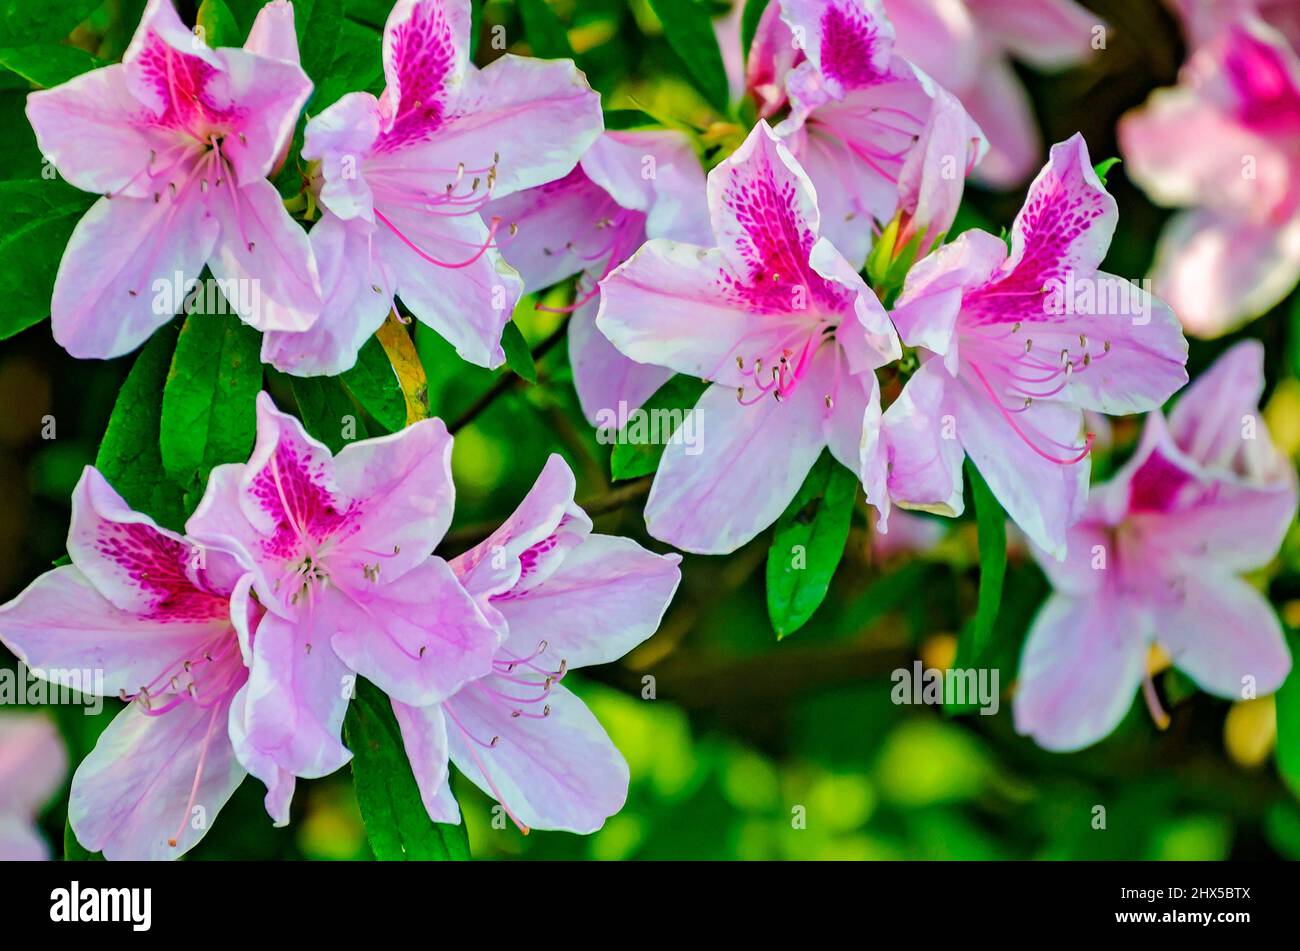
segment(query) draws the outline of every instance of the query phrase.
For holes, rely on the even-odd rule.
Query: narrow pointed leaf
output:
[[[793,500],[778,521],[768,555],[766,575],[768,613],[778,640],[793,633],[807,622],[825,598],[832,577],[844,553],[858,484],[857,478],[828,452],[823,452]]]

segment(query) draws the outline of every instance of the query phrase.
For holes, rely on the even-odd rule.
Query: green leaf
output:
[[[768,5],[769,0],[747,0],[742,14],[741,33],[742,53],[746,64],[761,19]]]
[[[1001,603],[1007,563],[1006,530],[1006,516],[1001,506],[974,465],[967,461],[966,467],[970,480],[978,530],[978,544],[980,565],[977,609],[975,617],[963,633],[959,648],[959,657],[965,657],[970,664],[978,663],[983,657],[990,642]]]
[[[0,339],[7,338],[48,317],[55,278],[64,249],[77,222],[96,198],[73,188],[59,179],[0,182]]]
[[[65,821],[64,838],[64,852],[63,857],[65,861],[105,861],[104,856],[97,852],[92,853],[79,843],[69,822]]]
[[[102,5],[103,0],[59,0],[53,3],[42,0],[0,0],[0,47],[13,47],[47,42],[54,43],[62,41],[83,21]]]
[[[168,476],[163,466],[160,448],[160,432],[163,392],[178,334],[177,322],[173,321],[156,332],[141,351],[119,392],[95,461],[96,468],[133,509],[148,514],[165,527],[180,531],[185,517],[182,488]]]
[[[1096,164],[1094,170],[1101,182],[1103,186],[1108,185],[1108,174],[1113,167],[1121,162],[1121,158],[1113,157]]]
[[[1300,800],[1300,676],[1294,667],[1275,695],[1277,734],[1276,761],[1279,774],[1293,795]],[[1292,657],[1300,657],[1300,633],[1289,631],[1287,637]]]
[[[768,555],[766,572],[768,613],[779,640],[792,633],[805,624],[824,600],[832,577],[843,555],[848,535],[858,484],[857,478],[825,450],[812,468],[796,496],[779,519]]]
[[[657,127],[661,124],[656,118],[639,109],[614,109],[604,112],[605,129],[613,131],[652,127]]]
[[[373,853],[381,861],[464,860],[470,857],[465,826],[432,822],[424,806],[416,781],[405,753],[399,727],[387,697],[377,687],[358,677],[355,697],[349,706],[344,725],[345,742],[353,754],[351,766],[358,803]]]
[[[317,377],[307,378],[290,377],[290,384],[299,408],[299,415],[308,432],[327,446],[333,453],[337,453],[350,442],[368,437],[368,433],[364,423],[338,378]]]
[[[724,116],[730,112],[729,84],[713,25],[709,6],[700,0],[649,0],[651,7],[663,25],[665,37],[673,50],[682,61],[692,83],[708,103]]]
[[[407,416],[406,403],[399,378],[388,356],[378,338],[372,336],[362,347],[354,367],[342,374],[342,380],[348,390],[368,413],[389,433],[397,432],[405,427]]]
[[[204,43],[211,48],[240,46],[244,35],[229,8],[223,0],[202,0],[196,15],[196,27],[200,29]]]
[[[51,88],[93,69],[108,65],[106,61],[101,60],[78,48],[59,44],[40,44],[14,48],[0,49],[0,66],[41,88]]]
[[[614,480],[632,479],[653,473],[657,468],[666,441],[677,429],[703,393],[708,385],[694,377],[678,374],[667,382],[646,401],[642,408],[631,412],[625,426],[616,434],[611,455],[611,475]],[[656,411],[660,414],[657,418],[671,424],[668,432],[663,431],[664,425],[659,426],[658,441],[651,440],[645,431],[648,423],[655,419]]]
[[[522,19],[526,38],[531,48],[534,57],[545,59],[575,59],[575,53],[569,41],[565,27],[545,0],[517,0],[517,6]]]
[[[200,309],[188,315],[180,332],[163,393],[160,423],[161,460],[166,471],[186,492],[187,509],[192,509],[202,496],[211,469],[221,463],[246,461],[251,451],[256,429],[256,396],[261,387],[260,334],[232,314],[208,313]],[[206,282],[197,285],[200,293],[214,285]]]
[[[537,370],[531,351],[518,326],[512,321],[505,326],[502,336],[502,346],[505,353],[507,367],[529,383],[537,383]]]

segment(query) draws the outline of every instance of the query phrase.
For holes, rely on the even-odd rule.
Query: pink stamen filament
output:
[[[997,395],[978,365],[969,362],[969,365],[983,386],[994,405],[1014,431],[1030,449],[1042,458],[1060,465],[1069,465],[1077,463],[1088,455],[1095,439],[1095,434],[1087,433],[1084,445],[1077,455],[1071,458],[1061,458],[1050,454],[1038,446],[1019,425]],[[1054,440],[1047,440],[1048,442],[1061,445]],[[1078,447],[1068,447],[1072,449],[1078,449]]]
[[[404,234],[381,212],[377,208],[373,211],[377,219],[388,228],[409,248],[424,260],[437,266],[452,269],[457,269],[469,266],[478,261],[488,249],[494,247],[493,240],[501,219],[494,216],[490,223],[486,240],[473,256],[462,262],[448,262],[442,261],[430,255],[413,242]]]
[[[221,704],[214,704],[201,750],[198,764],[196,768],[189,799],[180,823],[175,833],[168,841],[169,846],[175,848],[190,818],[202,777],[203,770],[218,716],[221,709]]]
[[[454,711],[450,702],[445,701],[442,705],[454,724],[469,743],[467,748],[473,761],[496,799],[508,816],[525,836],[530,832],[529,827],[520,820],[512,811],[474,748],[476,744],[490,749],[495,746],[496,737],[492,744],[483,744],[479,741],[475,741],[470,733],[463,725]]]

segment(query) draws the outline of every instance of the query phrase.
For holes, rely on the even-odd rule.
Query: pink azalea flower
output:
[[[68,817],[80,844],[111,859],[164,859],[177,857],[197,844],[246,774],[239,752],[238,713],[244,701],[247,675],[241,651],[258,612],[233,558],[220,550],[203,548],[131,510],[95,469],[87,467],[74,492],[68,546],[71,564],[47,572],[0,610],[0,639],[33,670],[102,672],[104,695],[128,701],[73,776]],[[267,805],[279,822],[287,821],[287,797],[279,809],[268,794]],[[291,791],[292,777],[269,775],[273,786]]]
[[[568,334],[569,355],[580,404],[588,419],[595,425],[602,410],[617,411],[621,401],[631,410],[637,408],[673,375],[669,369],[635,362],[620,354],[595,327],[600,281],[651,237],[706,244],[710,239],[703,170],[687,138],[677,131],[607,131],[584,155],[579,165],[566,177],[492,203],[487,211],[512,225],[513,236],[502,243],[502,253],[523,278],[525,291],[536,292],[576,274],[579,278],[575,303],[559,310],[571,313]]]
[[[1300,7],[1292,0],[1169,0],[1169,4],[1180,17],[1189,45],[1194,48],[1212,40],[1225,28],[1258,17],[1285,35],[1293,48],[1300,47]]]
[[[658,239],[650,241],[602,282],[597,327],[628,357],[713,381],[684,425],[707,425],[700,442],[674,441],[667,445],[645,509],[649,533],[685,550],[706,553],[732,552],[776,519],[791,500],[825,447],[862,480],[874,504],[884,485],[884,460],[877,444],[880,393],[873,370],[900,356],[896,334],[877,298],[831,242],[821,235],[817,196],[802,169],[765,122],[759,122],[741,147],[708,175],[708,198],[716,246],[709,248]]]
[[[876,0],[776,0],[763,12],[748,62],[747,85],[763,117],[773,117],[788,104],[790,112],[775,128],[817,189],[824,234],[856,268],[865,262],[871,243],[874,222],[889,222],[899,211],[904,215],[901,242],[923,231],[927,249],[951,224],[961,198],[965,176],[986,147],[982,135],[958,101],[894,51],[893,29]]]
[[[302,155],[319,163],[319,200],[327,212],[309,235],[320,266],[326,302],[320,323],[305,335],[269,334],[264,343],[263,359],[297,375],[335,374],[352,366],[361,345],[381,324],[398,296],[414,315],[452,343],[465,360],[492,368],[505,361],[499,338],[521,293],[521,281],[494,246],[501,221],[484,222],[480,214],[488,200],[565,176],[600,133],[603,123],[598,97],[571,61],[543,61],[505,55],[481,71],[470,63],[469,41],[471,14],[469,0],[397,0],[385,26],[382,58],[388,86],[380,98],[364,92],[350,93],[308,122]]]
[[[243,566],[242,584],[249,585],[267,611],[256,625],[248,655],[250,671],[246,706],[240,728],[264,762],[308,779],[327,775],[350,759],[339,737],[356,672],[366,677],[394,698],[417,705],[441,701],[470,679],[488,673],[500,638],[442,558],[431,556],[451,520],[454,496],[450,472],[451,439],[440,419],[422,420],[390,436],[348,444],[337,456],[306,434],[296,418],[278,412],[267,394],[259,395],[257,441],[248,463],[217,466],[186,531],[196,540],[237,553]],[[261,778],[263,765],[251,769]]]
[[[1083,519],[1070,530],[1069,559],[1062,563],[1035,552],[1055,590],[1035,620],[1024,649],[1014,707],[1016,728],[1050,750],[1074,750],[1106,737],[1126,714],[1140,683],[1156,721],[1164,721],[1148,671],[1149,645],[1159,644],[1177,667],[1212,695],[1238,699],[1274,691],[1290,670],[1290,656],[1278,621],[1265,596],[1237,576],[1269,563],[1297,513],[1295,472],[1272,444],[1256,407],[1263,388],[1263,346],[1247,340],[1229,351],[1181,397],[1167,423],[1159,412],[1152,413],[1136,456],[1109,482],[1095,490]]]
[[[1300,58],[1281,35],[1258,20],[1248,19],[1227,26],[1195,51],[1183,68],[1178,87],[1157,91],[1142,108],[1120,120],[1119,137],[1129,174],[1158,203],[1187,209],[1174,216],[1161,237],[1154,268],[1155,290],[1167,299],[1190,332],[1207,338],[1223,334],[1271,308],[1288,294],[1300,276]]]
[[[1087,493],[1091,436],[1081,436],[1083,409],[1115,414],[1135,413],[1158,406],[1186,382],[1186,343],[1170,310],[1139,287],[1098,270],[1115,228],[1117,208],[1095,173],[1081,135],[1052,147],[1049,163],[1036,178],[1013,225],[1011,247],[995,236],[973,229],[921,261],[910,271],[892,316],[904,342],[919,349],[923,363],[885,415],[890,494],[903,506],[954,514],[962,509],[962,454],[969,455],[1008,514],[1031,539],[1058,558],[1065,555],[1066,529],[1082,512]]]
[[[521,829],[559,829],[583,834],[595,831],[624,805],[629,781],[628,766],[588,707],[560,682],[571,669],[615,661],[655,632],[680,580],[679,555],[656,555],[627,539],[593,534],[591,520],[574,502],[574,474],[559,456],[552,455],[535,485],[512,516],[488,539],[451,562],[454,571],[504,635],[488,675],[472,681],[441,703],[418,706],[394,701],[394,709],[424,803],[434,821],[459,822],[459,811],[448,785],[448,761],[498,803]]]
[[[38,714],[7,714],[0,717],[0,861],[42,861],[50,858],[50,849],[36,827],[36,817],[39,811],[62,786],[67,770],[67,756],[61,739],[53,723],[45,716]]]
[[[1029,98],[1011,64],[1012,58],[1044,71],[1056,71],[1083,63],[1092,56],[1095,31],[1106,26],[1100,18],[1071,0],[901,0],[883,0],[884,6],[897,32],[897,50],[957,96],[987,137],[989,150],[974,170],[974,179],[999,188],[1016,188],[1030,175],[1041,160],[1043,144]]]
[[[76,358],[111,358],[131,351],[174,315],[179,301],[206,264],[216,279],[243,283],[251,290],[227,296],[240,318],[261,330],[302,331],[312,324],[320,310],[320,286],[306,233],[288,216],[277,192],[265,178],[283,157],[299,113],[313,87],[297,62],[292,6],[282,0],[262,7],[244,49],[208,49],[180,20],[170,0],[150,0],[123,62],[86,73],[52,89],[30,93],[26,111],[43,154],[76,187],[103,195],[75,228],[59,267],[51,304],[54,338]]]

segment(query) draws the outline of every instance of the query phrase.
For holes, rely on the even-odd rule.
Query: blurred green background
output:
[[[1197,693],[1174,672],[1160,678],[1173,723],[1158,733],[1139,702],[1114,736],[1082,754],[1047,754],[1011,730],[1010,698],[1019,643],[1047,588],[1039,569],[1013,546],[999,628],[1003,698],[998,716],[945,716],[941,709],[892,705],[889,672],[918,658],[938,667],[952,661],[956,632],[975,609],[977,561],[973,521],[945,522],[946,539],[927,554],[878,555],[865,514],[859,511],[829,598],[807,627],[778,645],[767,618],[762,580],[768,535],[728,558],[685,557],[683,584],[659,634],[619,664],[566,679],[590,704],[630,763],[632,783],[626,808],[592,836],[537,832],[525,837],[490,813],[491,802],[465,781],[454,783],[479,858],[703,859],[1300,858],[1300,807],[1272,764],[1276,732],[1272,697],[1235,706]],[[91,462],[132,357],[107,362],[75,361],[54,344],[47,321],[2,344],[0,356],[0,597],[8,600],[64,553],[69,496],[83,466]],[[552,451],[563,453],[579,477],[579,499],[608,491],[608,454],[579,413],[562,346],[542,360],[538,385],[513,387],[456,438],[457,527],[500,519],[514,508]],[[1096,160],[1116,154],[1114,122],[1156,87],[1172,83],[1184,55],[1177,25],[1156,0],[1100,0],[1086,4],[1113,26],[1107,48],[1088,66],[1050,77],[1021,69],[1048,142],[1082,131]],[[705,129],[716,118],[686,82],[646,0],[552,0],[582,66],[608,108],[637,107]],[[362,859],[369,852],[346,770],[326,780],[300,783],[291,826],[274,830],[262,809],[260,784],[248,779],[191,858]],[[1267,351],[1266,415],[1275,439],[1294,459],[1300,447],[1300,299],[1296,295],[1232,338],[1191,344],[1192,377],[1241,335],[1261,338]],[[1129,278],[1144,275],[1165,215],[1127,182],[1121,164],[1109,177],[1121,219],[1106,269]],[[464,365],[440,338],[415,327],[434,413],[453,419],[494,383],[497,374]],[[1275,565],[1251,579],[1266,588],[1292,634],[1300,623],[1300,537],[1294,529]],[[119,55],[139,15],[141,0],[110,0],[73,38],[108,59]],[[0,107],[11,169],[40,160],[22,112],[25,86],[0,80]],[[530,52],[515,4],[494,0],[481,6],[479,63],[501,54],[486,39],[502,25],[510,52]],[[1008,226],[1024,196],[969,190],[962,221]],[[64,707],[54,710],[75,764],[114,711],[96,719]],[[629,535],[657,550],[635,505],[597,518],[597,530]],[[1094,466],[1103,475],[1133,447],[1138,421],[1116,422],[1114,446]],[[559,319],[524,305],[515,318],[531,343],[544,339]],[[361,24],[382,25],[387,0],[347,3],[348,15]],[[62,838],[65,796],[41,820],[57,851]],[[294,406],[286,380],[269,373],[267,384],[282,406]],[[57,439],[41,439],[42,417],[57,420]],[[1093,829],[1094,806],[1106,808],[1106,829]]]

